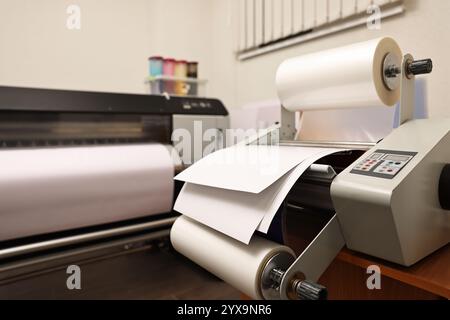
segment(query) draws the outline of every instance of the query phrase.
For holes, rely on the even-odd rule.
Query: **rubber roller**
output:
[[[249,245],[244,244],[197,222],[185,216],[181,216],[175,222],[171,231],[171,241],[174,248],[180,253],[253,299],[274,299],[277,295],[277,288],[271,283],[264,284],[263,277],[264,270],[270,269],[269,262],[285,270],[292,264],[295,259],[294,252],[289,248],[257,236],[253,237]]]

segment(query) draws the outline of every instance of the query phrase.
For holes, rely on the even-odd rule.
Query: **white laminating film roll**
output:
[[[0,240],[5,240],[101,224],[169,212],[172,206],[173,190],[173,162],[169,152],[165,146],[157,144],[144,145],[104,146],[8,150],[0,151]]]
[[[294,256],[294,252],[289,248],[256,236],[253,237],[249,245],[244,244],[193,220],[185,216],[181,216],[176,221],[171,230],[171,241],[174,248],[179,252],[191,260],[239,290],[243,293],[254,299],[263,299],[260,289],[260,280],[263,269],[267,261],[276,254],[282,252],[287,252]]]
[[[281,64],[277,71],[276,80],[278,95],[284,107],[290,111],[324,110],[329,109],[388,106],[393,106],[400,100],[400,88],[391,91],[385,86],[382,74],[384,59],[388,53],[395,54],[400,62],[402,58],[401,50],[393,39],[386,37],[301,56],[287,60]]]

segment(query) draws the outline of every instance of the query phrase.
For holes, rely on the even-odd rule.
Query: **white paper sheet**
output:
[[[199,185],[186,183],[179,195],[173,209],[199,222],[242,242],[248,244],[254,232],[257,228],[269,206],[267,202],[271,201],[271,186],[259,194],[254,194]]]
[[[167,149],[163,145],[151,144],[150,145],[85,147],[15,150],[0,151],[0,240],[4,240],[112,222],[171,211],[173,192],[173,162]]]
[[[258,226],[257,230],[264,233],[267,233],[269,229],[273,219],[277,211],[292,188],[297,181],[310,166],[322,158],[335,153],[345,151],[341,149],[327,149],[322,152],[311,157],[301,163],[288,174],[283,177],[277,184],[277,194],[271,206],[269,211],[267,211],[262,220]]]
[[[298,165],[279,179],[274,179],[268,188],[259,193],[251,193],[199,185],[190,183],[186,183],[179,195],[175,204],[174,209],[179,212],[210,227],[244,243],[248,244],[256,229],[257,230],[267,234],[271,223],[278,209],[295,183],[306,170],[315,162],[321,158],[343,150],[336,149],[321,149],[321,151],[312,155],[305,160],[300,160]],[[238,183],[245,180],[244,176],[234,182]]]
[[[175,177],[176,180],[212,187],[252,193],[260,193],[296,166],[303,161],[324,151],[322,148],[311,148],[280,146],[236,146],[218,151],[204,158]]]

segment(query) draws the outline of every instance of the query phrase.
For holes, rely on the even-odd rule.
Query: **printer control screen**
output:
[[[352,169],[351,173],[356,174],[388,179],[392,179],[418,154],[414,152],[408,152],[385,150],[376,150],[376,151],[360,162]]]

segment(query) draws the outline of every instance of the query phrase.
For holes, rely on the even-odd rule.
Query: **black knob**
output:
[[[407,70],[408,74],[418,75],[421,74],[428,74],[432,72],[433,68],[433,64],[431,59],[426,59],[422,60],[418,60],[414,61],[409,64],[408,65]]]
[[[326,300],[328,296],[328,293],[327,288],[318,284],[306,280],[299,282],[296,287],[296,292],[298,296],[301,300]]]
[[[441,174],[439,184],[439,198],[441,206],[444,210],[450,210],[450,164],[448,164],[444,166],[444,167]]]

